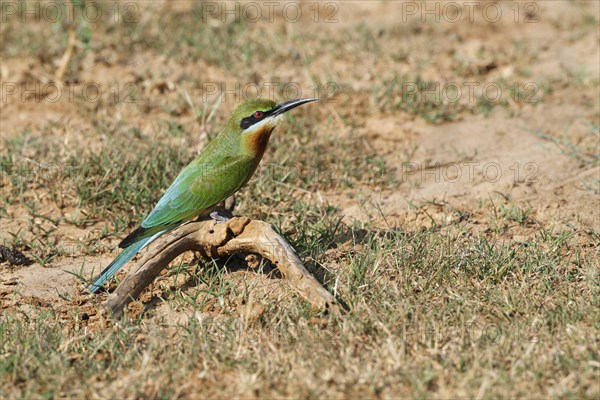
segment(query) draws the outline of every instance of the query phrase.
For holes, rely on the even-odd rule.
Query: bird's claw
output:
[[[221,214],[217,211],[214,211],[209,214],[209,215],[211,218],[212,219],[218,223],[226,222],[230,220],[230,218]]]

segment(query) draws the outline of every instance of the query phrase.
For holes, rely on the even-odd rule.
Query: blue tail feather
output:
[[[91,293],[95,293],[102,289],[102,285],[141,250],[157,238],[167,231],[163,231],[134,243],[122,250],[120,254],[106,267],[90,287],[89,289]]]

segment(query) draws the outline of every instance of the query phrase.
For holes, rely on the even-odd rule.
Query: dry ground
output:
[[[303,14],[296,22],[294,10],[276,6],[271,21],[268,7],[259,1],[264,20],[253,22],[252,9],[216,18],[224,2],[106,2],[97,21],[77,7],[74,12],[75,46],[58,93],[52,83],[68,43],[69,17],[53,23],[48,3],[38,2],[39,16],[16,11],[17,3],[3,2],[1,36],[1,243],[24,253],[33,263],[23,266],[0,263],[0,376],[4,398],[57,397],[377,397],[577,397],[600,397],[598,346],[600,321],[598,264],[600,213],[599,121],[600,47],[598,2],[483,2],[471,9],[462,2],[462,17],[446,2],[351,1],[326,3],[300,2]],[[141,220],[178,172],[217,133],[241,95],[252,95],[257,86],[278,101],[295,95],[326,97],[325,103],[296,110],[276,132],[257,175],[238,197],[237,213],[270,222],[291,241],[309,268],[351,310],[342,318],[330,318],[312,310],[265,266],[263,273],[250,271],[239,261],[207,263],[185,256],[130,307],[127,320],[113,326],[96,312],[107,295],[89,296],[83,284],[116,255],[116,243]],[[220,84],[231,92],[221,101],[217,94]]]

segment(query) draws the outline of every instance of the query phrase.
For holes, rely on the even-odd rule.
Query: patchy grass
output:
[[[438,23],[413,19],[400,23],[385,1],[372,11],[359,2],[340,3],[339,24],[314,24],[310,8],[297,23],[286,22],[278,10],[272,23],[226,20],[206,15],[205,2],[138,2],[136,23],[115,22],[111,9],[126,3],[101,3],[103,17],[96,24],[76,16],[77,47],[64,79],[74,85],[97,80],[104,93],[97,102],[85,98],[80,90],[55,102],[37,98],[13,96],[3,102],[0,147],[0,244],[23,251],[34,263],[23,268],[0,263],[0,396],[8,398],[98,397],[105,398],[140,398],[241,397],[245,398],[552,397],[599,398],[599,226],[582,217],[593,212],[599,190],[597,80],[579,50],[597,47],[594,3],[569,3],[557,11],[540,3],[540,24]],[[255,178],[238,193],[236,213],[268,221],[292,244],[308,268],[348,309],[343,316],[328,316],[311,309],[288,289],[274,267],[261,261],[255,269],[240,256],[225,260],[199,260],[190,255],[179,258],[127,309],[127,318],[115,324],[98,313],[107,294],[92,296],[78,289],[115,255],[114,244],[139,223],[184,165],[220,130],[237,99],[206,97],[206,84],[223,82],[230,91],[238,84],[279,83],[272,94],[275,100],[284,99],[283,83],[299,83],[303,97],[317,95],[332,100],[296,110],[278,128]],[[51,82],[67,41],[68,21],[22,24],[20,12],[0,27],[1,78],[25,88]],[[495,186],[484,180],[432,183],[416,175],[404,183],[399,175],[409,161],[430,173],[434,166],[495,162],[503,158],[529,165],[537,160],[535,180]],[[474,98],[448,102],[439,96],[455,97],[453,82],[496,83],[505,95],[497,102],[476,92]],[[372,212],[380,220],[353,218],[370,201],[386,203]],[[19,279],[36,273],[44,283],[30,288]],[[523,150],[522,135],[539,139],[528,153]],[[440,132],[451,136],[450,145],[430,139]],[[566,47],[577,64],[557,58]],[[46,281],[65,282],[66,289],[45,285]],[[534,154],[540,146],[560,151]],[[551,159],[551,168],[544,168],[543,159]]]
[[[218,394],[265,397],[358,395],[391,397],[404,393],[424,395],[436,390],[443,396],[449,386],[464,393],[476,393],[485,385],[490,396],[537,391],[563,396],[585,397],[593,393],[598,360],[593,332],[599,317],[597,274],[590,257],[573,248],[574,236],[544,231],[527,243],[500,243],[471,235],[433,232],[363,232],[350,228],[341,233],[323,223],[321,227],[333,240],[315,261],[326,265],[336,280],[328,283],[353,311],[339,319],[321,320],[295,296],[272,305],[268,293],[251,281],[234,279],[220,268],[208,266],[201,271],[177,268],[154,285],[153,292],[186,317],[176,324],[151,310],[113,329],[80,318],[94,306],[95,300],[87,298],[78,305],[67,307],[50,304],[31,304],[31,313],[5,312],[0,323],[3,340],[1,379],[11,383],[6,395],[35,395],[163,397],[192,395],[202,385],[203,393],[210,396]],[[244,318],[246,308],[258,304],[265,309],[253,319]],[[570,378],[574,367],[578,369],[578,378]],[[342,243],[351,251],[337,251]],[[180,284],[168,283],[172,277]]]
[[[583,137],[578,139],[578,143],[574,143],[572,138],[567,135],[566,130],[563,133],[562,137],[557,137],[541,132],[533,132],[537,137],[555,144],[563,153],[578,160],[582,166],[596,166],[600,165],[600,157],[598,145],[600,142],[600,132],[598,126],[591,122],[585,121],[586,128]]]

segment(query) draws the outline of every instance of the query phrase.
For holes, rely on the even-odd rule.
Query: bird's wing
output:
[[[202,162],[195,160],[183,170],[161,198],[155,207],[142,223],[140,228],[133,232],[121,242],[120,247],[126,247],[157,232],[174,227],[183,222],[188,221],[207,211],[236,192],[249,178],[253,170],[253,160],[246,156],[227,156],[215,162]]]
[[[148,228],[160,225],[168,225],[192,218],[198,215],[224,200],[235,192],[246,182],[251,170],[252,160],[245,156],[228,156],[216,162],[192,162],[188,167],[184,169],[159,201],[153,210],[143,222],[141,227]]]

